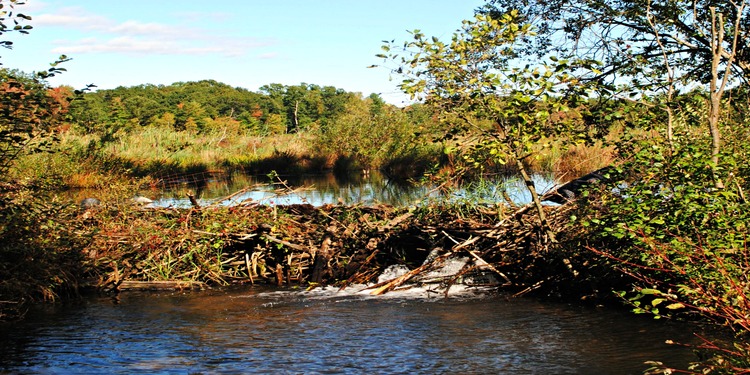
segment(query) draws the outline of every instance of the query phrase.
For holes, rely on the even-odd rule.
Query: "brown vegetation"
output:
[[[547,294],[558,293],[559,282],[577,277],[570,262],[559,252],[550,251],[552,246],[538,226],[535,215],[527,215],[528,207],[514,209],[501,205],[491,207],[427,206],[412,210],[387,206],[372,207],[333,205],[317,207],[309,205],[263,206],[249,201],[234,207],[215,206],[189,209],[115,209],[103,207],[80,214],[95,233],[85,251],[94,276],[89,282],[108,290],[120,290],[124,282],[168,280],[202,282],[212,285],[225,285],[233,283],[258,283],[301,286],[371,284],[386,267],[401,263],[413,271],[401,278],[373,286],[374,293],[382,293],[395,288],[409,280],[420,282],[420,275],[440,266],[441,262],[450,257],[466,257],[471,260],[457,273],[429,282],[438,282],[447,287],[471,276],[491,274],[505,290],[519,294],[535,291]],[[560,229],[567,223],[566,208],[549,208],[551,223]]]

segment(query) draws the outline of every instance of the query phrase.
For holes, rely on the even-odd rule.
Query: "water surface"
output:
[[[649,318],[606,309],[574,306],[498,296],[438,298],[398,293],[375,297],[350,291],[337,292],[332,288],[310,292],[247,288],[186,293],[123,294],[117,302],[110,298],[95,298],[67,306],[41,307],[31,312],[25,321],[0,325],[0,373],[47,374],[87,373],[96,374],[211,374],[215,373],[334,374],[401,374],[405,373],[518,374],[638,374],[645,368],[644,361],[655,360],[682,367],[695,359],[689,349],[667,345],[664,340],[691,341],[690,327],[655,321]]]
[[[237,174],[229,176],[220,175],[204,180],[199,184],[188,182],[170,184],[164,189],[144,193],[151,194],[156,206],[189,207],[190,203],[185,194],[190,193],[196,196],[201,204],[216,204],[233,205],[245,201],[254,201],[261,204],[282,205],[307,203],[318,206],[325,204],[369,205],[386,204],[397,206],[417,205],[433,199],[463,199],[478,203],[496,203],[505,202],[503,191],[517,204],[524,204],[530,202],[531,198],[522,180],[518,177],[507,176],[471,183],[447,192],[434,186],[418,184],[391,179],[377,172],[365,174],[353,173],[345,175],[327,174],[269,177]],[[545,192],[555,185],[550,175],[534,175],[538,191]]]

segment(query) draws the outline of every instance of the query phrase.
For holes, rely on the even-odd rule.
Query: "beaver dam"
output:
[[[86,254],[92,270],[88,282],[107,290],[190,288],[241,283],[312,288],[325,285],[341,288],[366,285],[369,293],[376,295],[411,286],[429,284],[447,294],[454,285],[499,289],[520,295],[539,290],[556,294],[562,281],[566,284],[578,275],[573,265],[579,263],[558,250],[558,245],[549,241],[530,206],[519,207],[506,203],[491,205],[432,204],[420,207],[400,208],[389,206],[334,205],[314,206],[306,204],[279,206],[269,206],[250,201],[228,207],[219,205],[187,208],[134,208],[98,206],[81,213],[81,232],[90,233]],[[560,232],[569,221],[570,206],[547,206],[549,226]],[[378,277],[387,269],[392,277],[378,281]]]

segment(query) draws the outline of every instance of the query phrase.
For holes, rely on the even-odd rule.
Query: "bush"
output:
[[[586,247],[602,257],[603,261],[629,278],[629,287],[617,294],[631,304],[636,312],[652,314],[656,317],[700,317],[730,328],[740,335],[750,333],[750,250],[748,246],[748,232],[750,228],[750,208],[744,196],[749,176],[744,173],[742,155],[747,155],[748,142],[734,142],[721,157],[721,168],[711,163],[710,142],[693,133],[685,133],[674,138],[671,147],[657,139],[620,144],[632,158],[619,167],[619,172],[612,175],[612,181],[593,199],[581,202],[577,225],[584,231],[581,237],[587,239]],[[750,346],[742,342],[735,344],[736,348],[729,348],[707,341],[703,346],[711,351],[712,359],[699,365],[702,369],[722,371],[731,368],[750,368],[750,362],[742,353],[749,353]],[[723,179],[726,188],[716,188],[716,177]]]

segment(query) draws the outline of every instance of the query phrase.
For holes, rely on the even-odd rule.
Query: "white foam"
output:
[[[292,298],[300,298],[306,300],[354,299],[379,300],[397,299],[412,300],[440,300],[446,298],[480,298],[486,296],[492,289],[461,284],[456,284],[450,287],[446,295],[446,289],[438,284],[431,284],[419,285],[413,284],[405,285],[380,295],[372,295],[373,288],[371,288],[374,284],[367,285],[355,284],[342,289],[334,286],[319,287],[307,290],[289,290],[260,293],[254,296],[285,299]],[[272,307],[277,303],[269,302],[266,307]]]
[[[279,291],[261,293],[260,296],[267,297],[296,297],[308,299],[354,298],[371,299],[441,299],[446,297],[455,298],[474,298],[486,296],[499,283],[495,275],[487,273],[475,273],[471,275],[457,275],[468,265],[473,264],[468,257],[452,257],[447,259],[438,267],[416,276],[404,284],[386,293],[378,295],[372,295],[375,285],[383,283],[404,275],[411,270],[406,266],[399,264],[389,266],[379,276],[376,283],[370,284],[354,284],[342,289],[335,286],[327,286],[317,287],[305,290]],[[431,262],[439,255],[437,251],[433,251],[427,258],[424,264]]]

